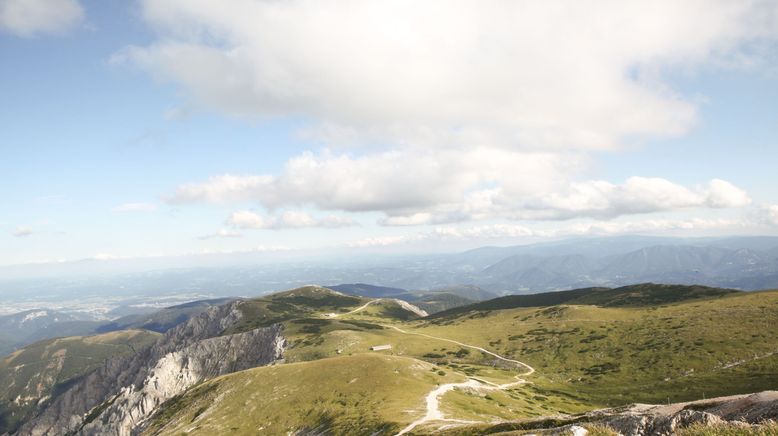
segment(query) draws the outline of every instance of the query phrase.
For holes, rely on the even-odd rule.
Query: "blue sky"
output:
[[[778,185],[774,176],[778,153],[778,7],[775,2],[635,2],[534,6],[512,2],[438,2],[260,1],[216,2],[156,1],[0,0],[0,265],[65,260],[259,250],[396,250],[414,252],[517,243],[569,236],[641,233],[683,235],[778,234]]]

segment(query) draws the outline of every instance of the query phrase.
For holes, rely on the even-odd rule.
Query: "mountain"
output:
[[[157,406],[205,379],[269,363],[280,358],[283,348],[282,325],[275,325],[235,334],[224,333],[241,321],[242,315],[238,308],[243,302],[238,302],[211,308],[172,329],[151,345],[131,355],[113,358],[94,371],[77,381],[56,397],[33,419],[21,427],[20,434],[60,434],[66,432],[117,434],[126,434],[143,423]]]
[[[149,420],[159,407],[202,381],[238,371],[279,361],[284,352],[288,337],[282,334],[286,326],[305,335],[312,331],[321,331],[320,324],[336,323],[325,318],[339,316],[355,309],[369,309],[388,319],[412,319],[407,315],[397,318],[398,313],[414,313],[406,302],[361,299],[316,286],[307,286],[251,300],[239,300],[223,305],[212,307],[169,330],[151,345],[137,350],[134,354],[110,359],[93,371],[69,384],[44,404],[39,413],[20,428],[19,434],[60,434],[66,432],[82,434],[124,434],[141,431],[153,422]],[[355,321],[350,323],[341,324],[356,332],[376,328],[373,324]]]
[[[454,285],[450,286],[442,287],[432,289],[429,293],[446,293],[455,295],[467,299],[477,301],[485,300],[495,298],[497,295],[491,292],[487,291],[476,285]]]
[[[425,292],[417,294],[403,294],[396,297],[400,299],[411,302],[428,313],[432,314],[450,309],[475,303],[475,301],[449,292]]]
[[[331,253],[322,257],[303,261],[279,260],[258,267],[256,263],[231,264],[221,262],[195,268],[172,268],[164,261],[156,270],[108,274],[122,261],[90,261],[83,265],[69,265],[76,268],[95,266],[94,273],[75,274],[67,272],[68,264],[57,264],[53,270],[40,271],[40,266],[10,268],[24,274],[0,272],[0,298],[6,307],[45,307],[74,308],[93,305],[112,318],[132,314],[138,315],[138,304],[161,298],[202,299],[202,295],[223,296],[257,296],[279,289],[292,289],[308,283],[346,283],[355,288],[341,292],[371,296],[394,296],[398,290],[425,291],[470,284],[497,295],[524,294],[598,286],[615,287],[644,282],[704,285],[749,290],[778,288],[778,237],[666,238],[629,236],[621,237],[578,238],[507,247],[484,247],[459,253],[393,256],[368,255],[352,258]],[[378,288],[358,288],[362,282]],[[52,271],[62,271],[60,276],[47,275]],[[104,265],[108,269],[103,273],[97,273]],[[460,295],[466,298],[477,299],[482,297]],[[117,304],[124,307],[111,313]],[[73,288],[79,291],[74,298]]]
[[[200,300],[156,310],[146,314],[127,315],[112,321],[97,320],[88,313],[78,312],[64,312],[47,309],[34,309],[0,317],[0,356],[4,356],[17,349],[42,340],[61,337],[90,335],[130,329],[148,330],[162,333],[211,307],[227,303],[235,298],[217,298],[219,299]]]
[[[159,335],[154,333],[136,330],[129,330],[100,335],[83,337],[79,336],[41,341],[27,346],[0,361],[0,429],[0,433],[14,431],[17,424],[30,418],[50,397],[55,396],[84,375],[99,367],[103,362],[112,357],[130,355],[156,340]]]
[[[564,304],[587,305],[596,305],[602,307],[640,307],[664,305],[703,299],[710,299],[730,296],[740,291],[696,285],[673,285],[645,283],[643,284],[633,285],[612,289],[602,289],[591,292],[568,301]]]
[[[650,281],[659,283],[700,284],[738,288],[751,290],[778,286],[778,257],[770,251],[760,251],[748,248],[728,248],[717,246],[694,246],[676,244],[643,247],[629,252],[599,256],[572,254],[541,256],[534,254],[518,254],[507,257],[483,269],[473,280],[490,289],[501,289],[511,292],[526,293],[589,286],[611,286]]]
[[[315,318],[315,310],[284,322],[288,346],[285,363],[237,372],[207,382],[162,405],[152,419],[148,434],[206,434],[266,432],[270,434],[360,434],[393,435],[407,429],[408,434],[488,434],[522,430],[544,435],[543,428],[569,431],[572,425],[589,426],[592,430],[613,428],[632,436],[632,429],[666,428],[681,431],[694,424],[722,425],[739,419],[758,425],[758,420],[778,415],[778,405],[770,395],[725,398],[666,406],[625,406],[633,402],[661,404],[778,388],[778,340],[768,329],[778,318],[778,291],[749,293],[692,286],[680,287],[646,284],[618,290],[590,289],[547,294],[528,307],[499,308],[491,311],[466,311],[454,316],[403,321],[384,316],[377,302],[338,312],[337,318]],[[592,298],[599,304],[551,304],[547,303]],[[740,419],[737,410],[749,415]]]
[[[143,329],[163,333],[172,328],[184,322],[192,316],[197,315],[212,307],[225,304],[235,300],[234,298],[217,298],[219,299],[200,300],[164,308],[148,314],[132,315],[128,315],[117,319],[117,320],[102,324],[95,328],[97,333],[129,329]]]
[[[69,336],[93,333],[95,326],[99,324],[93,317],[82,313],[69,313],[46,309],[32,309],[0,317],[0,356],[4,356],[17,348],[40,340],[58,336]]]
[[[263,433],[276,434],[431,434],[439,431],[450,434],[474,434],[515,430],[530,424],[532,432],[569,425],[617,425],[613,421],[592,419],[598,409],[619,407],[606,413],[614,417],[623,409],[625,420],[639,412],[625,406],[634,403],[661,404],[778,389],[778,340],[770,328],[778,322],[778,291],[744,292],[699,286],[645,284],[614,288],[591,288],[534,295],[500,297],[427,317],[403,300],[359,298],[314,285],[210,308],[165,333],[152,344],[131,355],[110,359],[45,400],[36,416],[23,424],[18,434],[182,434]],[[635,418],[642,426],[654,426],[665,421],[646,415]],[[778,415],[778,404],[764,403],[763,416]],[[690,424],[674,412],[667,415],[681,429]]]

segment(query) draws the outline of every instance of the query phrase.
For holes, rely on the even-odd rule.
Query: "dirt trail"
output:
[[[329,315],[330,318],[337,318],[341,316],[353,314],[361,311],[365,309],[370,305],[378,302],[382,300],[379,299],[375,299],[377,300],[372,300],[361,306],[351,311],[345,313],[337,314],[334,313]]]
[[[527,372],[521,375],[526,376],[534,374],[535,369],[526,363],[516,360],[507,358],[485,349],[481,347],[476,346],[445,338],[437,337],[421,333],[411,332],[406,331],[395,326],[387,325],[383,325],[384,327],[391,328],[403,334],[415,335],[456,344],[463,347],[477,350],[494,357],[500,360],[519,365],[527,369]]]
[[[353,314],[361,311],[365,309],[370,305],[378,302],[387,301],[394,302],[401,306],[402,308],[421,317],[429,316],[427,312],[405,301],[397,299],[383,298],[379,298],[370,301],[359,307],[355,309],[348,312],[339,314],[334,313],[326,315],[330,318],[337,318],[341,316]]]
[[[527,372],[515,377],[517,381],[510,383],[498,385],[487,381],[471,378],[464,382],[443,384],[437,387],[426,396],[426,414],[422,417],[413,422],[396,434],[396,436],[400,436],[406,434],[415,428],[425,423],[434,421],[467,424],[477,423],[477,421],[471,421],[446,418],[440,410],[440,397],[446,393],[457,388],[466,388],[490,391],[508,389],[527,382],[519,377],[529,375],[535,372],[534,368],[524,362],[504,357],[480,347],[445,338],[438,337],[421,333],[409,332],[395,326],[387,325],[382,326],[393,329],[404,334],[421,336],[436,340],[453,343],[463,347],[474,349],[497,358],[504,361],[516,364],[527,369]]]
[[[434,421],[461,424],[467,424],[478,423],[473,421],[445,418],[440,409],[440,397],[446,393],[457,388],[465,388],[489,391],[510,389],[515,386],[526,383],[521,377],[533,374],[536,370],[526,363],[505,357],[480,347],[445,338],[414,332],[409,332],[393,325],[382,325],[383,327],[392,329],[402,334],[422,336],[430,339],[452,343],[467,348],[474,349],[503,361],[517,365],[526,369],[523,374],[515,376],[516,382],[504,384],[497,384],[482,380],[471,378],[464,382],[443,384],[437,387],[426,396],[426,414],[413,422],[399,432],[396,436],[400,436],[406,434],[422,424]],[[341,314],[329,314],[333,318],[356,313],[362,311],[372,304],[389,299],[375,299],[351,311]]]

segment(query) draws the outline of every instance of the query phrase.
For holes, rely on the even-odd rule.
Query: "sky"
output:
[[[778,235],[778,1],[648,1],[358,0],[0,0],[0,265],[77,260],[240,252],[419,252],[522,243],[563,237],[638,234],[686,236]]]

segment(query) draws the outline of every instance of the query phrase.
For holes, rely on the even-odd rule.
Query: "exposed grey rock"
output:
[[[24,425],[19,431],[18,435],[58,435],[70,433],[92,435],[129,435],[149,418],[160,404],[201,381],[221,375],[271,363],[281,358],[284,345],[280,324],[232,335],[224,335],[225,331],[237,324],[242,315],[238,307],[242,302],[238,301],[225,305],[212,308],[169,331],[155,343],[132,356],[108,360],[102,367],[88,375],[47,405],[37,417]]]
[[[747,428],[761,425],[767,422],[775,422],[778,415],[778,391],[765,391],[760,393],[730,396],[690,402],[660,405],[636,404],[614,408],[597,410],[575,415],[561,415],[514,422],[515,428],[522,434],[532,434],[550,436],[569,436],[574,433],[583,434],[581,430],[588,424],[597,424],[606,426],[623,436],[670,436],[675,434],[679,429],[694,425],[712,426],[721,424]],[[501,434],[515,434],[510,432]]]
[[[778,415],[778,391],[766,391],[760,393],[717,398],[699,401],[666,405],[645,405],[639,404],[619,409],[607,409],[585,414],[589,421],[606,425],[621,434],[627,436],[672,436],[678,429],[698,424],[709,426],[724,424],[744,426],[757,425],[766,421],[775,420]]]

